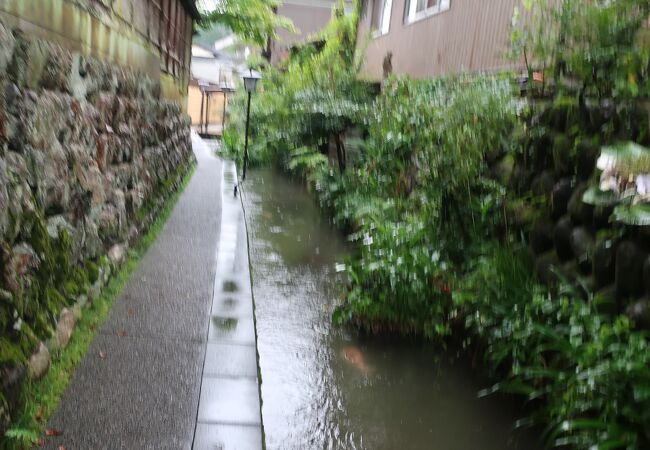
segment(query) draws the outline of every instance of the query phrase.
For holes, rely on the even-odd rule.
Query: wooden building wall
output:
[[[360,77],[372,80],[382,79],[384,58],[388,52],[392,52],[392,63],[393,73],[410,75],[414,78],[426,78],[462,72],[491,71],[524,67],[522,63],[509,61],[505,56],[510,38],[512,18],[515,5],[521,5],[521,0],[452,0],[448,10],[409,24],[404,23],[405,0],[393,0],[389,33],[381,36],[373,37],[371,32],[372,0],[365,0],[363,6],[358,29],[358,52],[366,51]]]
[[[275,65],[286,58],[289,54],[289,50],[293,45],[304,42],[310,36],[322,29],[331,20],[334,2],[327,0],[314,1],[311,3],[294,0],[289,0],[280,5],[277,10],[277,14],[291,19],[297,29],[297,33],[290,33],[282,29],[278,30],[278,39],[271,42],[271,64]]]

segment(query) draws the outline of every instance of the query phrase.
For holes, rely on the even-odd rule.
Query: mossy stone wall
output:
[[[510,223],[524,230],[530,247],[532,267],[538,279],[554,289],[560,281],[574,285],[579,293],[593,298],[603,312],[627,313],[638,327],[650,329],[650,227],[630,226],[615,222],[612,217],[613,208],[589,205],[583,201],[583,195],[590,186],[598,185],[600,172],[595,167],[602,146],[620,142],[633,141],[646,146],[650,145],[649,110],[647,105],[637,103],[615,104],[609,100],[580,102],[578,98],[560,97],[550,102],[537,102],[532,108],[522,152],[515,158],[509,155],[497,165],[510,168],[503,173],[497,174],[509,184],[513,199],[508,205]]]
[[[160,84],[141,74],[69,50],[51,42],[27,36],[0,23],[0,376],[0,431],[15,397],[16,384],[22,378],[27,360],[39,345],[52,337],[62,309],[93,300],[111,264],[110,257],[120,253],[111,249],[124,248],[137,238],[162,203],[164,194],[183,176],[192,161],[189,120],[178,104],[161,98]]]

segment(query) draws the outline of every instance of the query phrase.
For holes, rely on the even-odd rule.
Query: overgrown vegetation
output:
[[[485,365],[500,382],[484,393],[499,391],[519,394],[531,404],[534,415],[520,424],[536,423],[543,426],[546,445],[584,449],[609,448],[641,449],[650,447],[650,352],[647,335],[617,308],[603,313],[603,299],[584,288],[580,275],[570,279],[558,264],[559,283],[540,284],[535,277],[526,237],[533,221],[556,213],[559,200],[546,194],[543,174],[547,169],[562,176],[570,188],[582,180],[594,182],[595,161],[601,145],[632,140],[647,146],[649,135],[647,115],[638,106],[650,93],[648,30],[643,26],[650,14],[650,5],[645,0],[565,1],[555,10],[545,1],[524,0],[520,8],[533,18],[525,23],[516,12],[513,34],[513,56],[524,58],[530,77],[522,98],[508,76],[461,75],[439,80],[413,81],[403,77],[385,79],[380,89],[356,80],[360,55],[354,55],[357,11],[345,17],[339,5],[328,28],[311,43],[296,50],[281,69],[266,68],[251,111],[252,141],[250,151],[252,163],[272,163],[303,179],[315,193],[326,214],[358,244],[356,253],[346,265],[349,282],[334,320],[374,331],[388,330],[420,334],[443,345],[448,337],[463,338],[465,343],[484,358]],[[244,96],[238,97],[224,141],[232,157],[241,160],[243,150]],[[610,235],[637,235],[619,225],[598,232]],[[580,212],[582,195],[570,207]]]
[[[0,448],[8,450],[18,450],[31,448],[39,443],[48,419],[56,407],[78,364],[85,354],[97,331],[106,318],[114,299],[120,294],[142,257],[161,231],[175,204],[194,172],[193,167],[189,169],[185,165],[169,176],[168,180],[159,186],[160,200],[164,200],[163,206],[151,204],[143,206],[142,214],[157,214],[135,246],[129,249],[126,260],[97,297],[90,302],[88,308],[83,310],[80,318],[76,324],[68,345],[65,349],[54,349],[51,354],[51,366],[42,379],[34,381],[28,379],[22,384],[18,408],[11,426],[5,433],[5,439],[0,441]]]
[[[543,440],[548,447],[565,446],[583,449],[608,448],[643,449],[649,445],[648,426],[650,419],[647,406],[650,399],[650,350],[647,333],[633,330],[626,316],[610,316],[599,313],[594,302],[582,302],[577,292],[569,290],[553,296],[535,283],[526,267],[510,247],[490,248],[490,254],[474,261],[474,267],[463,280],[463,286],[454,297],[457,317],[465,317],[466,328],[479,339],[486,367],[496,376],[506,374],[505,379],[482,393],[498,391],[521,395],[536,407],[534,415],[526,421],[545,425]]]
[[[231,31],[245,41],[266,48],[270,39],[276,38],[278,29],[295,30],[292,23],[288,18],[274,14],[281,2],[275,0],[222,0],[214,3],[214,8],[203,13],[200,24],[206,31],[216,24]]]

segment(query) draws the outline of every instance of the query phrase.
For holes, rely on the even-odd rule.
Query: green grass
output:
[[[169,186],[164,194],[167,198],[156,218],[135,246],[130,249],[123,265],[112,277],[97,298],[93,300],[89,307],[84,309],[81,317],[77,322],[68,345],[65,349],[53,351],[49,371],[40,379],[33,382],[28,379],[23,383],[19,409],[15,413],[15,419],[6,434],[0,448],[10,450],[29,448],[38,442],[39,437],[43,432],[48,419],[58,404],[59,400],[71,378],[77,365],[85,354],[97,331],[107,316],[114,299],[120,294],[142,257],[161,231],[180,195],[193,175],[195,166],[192,166],[174,192]]]

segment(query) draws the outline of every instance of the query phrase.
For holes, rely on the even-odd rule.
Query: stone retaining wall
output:
[[[111,270],[123,260],[126,249],[155,216],[167,193],[174,189],[193,161],[190,138],[189,117],[183,114],[179,105],[161,98],[159,83],[132,71],[73,52],[45,40],[31,39],[0,24],[0,437],[16,396],[18,384],[27,372],[34,378],[40,375],[38,367],[47,367],[48,358],[42,355],[54,346],[65,346],[75,317],[79,316],[81,306],[96,296]],[[31,354],[33,365],[26,371]]]
[[[574,285],[577,292],[593,299],[603,313],[626,313],[637,327],[650,329],[650,226],[630,226],[615,222],[612,217],[613,207],[593,206],[583,201],[583,195],[590,186],[598,186],[600,173],[595,166],[603,145],[620,142],[633,141],[646,146],[650,144],[650,111],[646,104],[622,104],[615,107],[611,101],[591,102],[589,106],[581,107],[576,99],[565,98],[534,105],[529,134],[524,144],[524,152],[516,157],[509,155],[495,165],[495,176],[505,182],[518,197],[508,205],[511,226],[522,228],[527,234],[532,255],[533,267],[538,280],[552,288],[556,287],[559,281]]]

